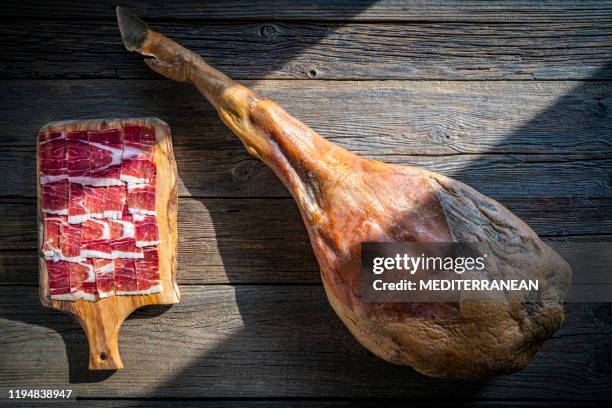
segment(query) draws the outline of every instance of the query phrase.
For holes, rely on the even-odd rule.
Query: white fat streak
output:
[[[149,294],[158,293],[162,292],[162,286],[161,281],[159,284],[151,287],[145,290],[140,290],[139,289],[138,294]]]
[[[82,184],[83,185],[87,185],[91,183],[91,177],[89,176],[76,176],[74,177],[68,176],[68,181],[74,183]]]
[[[129,252],[112,250],[112,254],[115,260],[116,259],[140,259],[144,258],[144,253]]]
[[[91,214],[87,213],[86,214],[76,215],[69,215],[68,218],[68,223],[71,224],[80,224],[90,219],[90,215]]]
[[[123,212],[119,211],[105,210],[104,213],[104,217],[115,220],[119,220],[121,217]]]
[[[112,253],[108,253],[100,251],[88,249],[81,249],[80,254],[81,257],[86,258],[95,258],[110,259],[114,259]]]
[[[141,178],[133,176],[121,174],[120,179],[121,180],[128,183],[128,187],[130,185],[146,185],[147,181],[149,180],[145,178]]]
[[[82,299],[88,301],[96,301],[97,299],[96,295],[94,294],[92,294],[84,292],[83,293]]]
[[[128,207],[128,212],[133,215],[149,215],[156,216],[156,211],[154,210],[147,210],[139,208]]]
[[[96,271],[101,275],[105,275],[110,274],[113,272],[114,272],[114,267],[112,261]]]
[[[135,236],[135,230],[134,225],[131,221],[117,219],[117,220],[113,221],[119,223],[123,226],[122,235],[119,239],[136,237]]]
[[[138,293],[138,291],[115,291],[115,294],[118,295],[137,295]]]
[[[61,260],[62,261],[70,262],[75,263],[80,263],[82,262],[86,259],[80,256],[81,255],[74,257],[66,257],[60,252],[62,251],[55,251],[52,256],[53,261],[56,262]]]
[[[124,144],[123,154],[122,158],[127,159],[138,156],[143,156],[146,154],[143,150],[135,148],[135,147],[127,145]]]
[[[77,300],[83,298],[83,297],[85,294],[86,293],[79,289],[72,289],[71,287],[71,292],[72,300]]]
[[[71,293],[66,293],[62,294],[56,294],[49,296],[54,300],[63,300],[70,301],[79,300]]]
[[[119,186],[124,184],[121,180],[112,178],[107,178],[103,177],[99,178],[92,177],[91,180],[90,184],[93,186]]]
[[[41,173],[41,184],[46,184],[67,179],[68,178],[67,174],[55,175],[42,175]]]
[[[108,291],[99,291],[98,289],[98,294],[99,298],[106,298],[114,295],[115,293],[115,291],[114,290]]]
[[[43,208],[42,211],[44,213],[59,215],[67,215],[68,213],[68,209],[56,210],[52,210]]]
[[[105,217],[103,212],[101,213],[90,213],[91,220],[94,221],[93,219],[104,219]]]
[[[143,247],[157,245],[161,242],[158,240],[156,241],[136,241],[136,246],[139,247]]]

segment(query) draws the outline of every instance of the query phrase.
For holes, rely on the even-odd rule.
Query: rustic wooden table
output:
[[[344,406],[365,400],[401,405],[408,399],[473,400],[479,405],[569,405],[573,402],[612,399],[612,309],[610,303],[569,304],[566,323],[522,372],[478,382],[434,380],[378,359],[356,343],[327,304],[314,258],[295,204],[269,170],[248,154],[194,88],[166,80],[149,71],[139,56],[127,52],[121,44],[112,2],[75,6],[72,1],[38,2],[23,0],[0,5],[2,46],[0,65],[0,144],[4,153],[0,157],[0,387],[71,389],[90,406],[167,406],[176,398],[197,406],[206,401],[215,406],[300,406],[315,402]],[[130,0],[122,3],[147,19],[159,31],[196,50],[213,65],[277,102],[324,136],[363,155],[395,163],[411,163],[457,178],[503,203],[532,226],[550,245],[561,248],[569,242],[612,241],[612,2],[524,1],[435,1],[433,6],[392,0],[247,2],[238,0],[204,3],[188,0],[141,2]],[[116,372],[88,372],[84,334],[72,318],[41,306],[38,298],[35,217],[35,135],[48,120],[129,116],[157,116],[171,125],[180,179],[180,224],[179,279],[183,301],[176,306],[142,309],[124,324],[119,345],[127,368]]]

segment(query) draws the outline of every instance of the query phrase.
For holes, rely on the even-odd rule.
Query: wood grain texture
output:
[[[37,247],[39,260],[39,294],[41,303],[47,307],[63,311],[75,317],[85,332],[89,349],[89,370],[112,370],[124,368],[118,349],[119,331],[124,320],[136,309],[143,306],[157,304],[173,304],[179,302],[180,296],[176,282],[177,244],[177,207],[178,203],[176,166],[172,149],[170,130],[166,123],[156,118],[140,118],[138,119],[108,119],[54,122],[48,124],[41,129],[39,133],[70,130],[102,130],[120,128],[127,122],[139,123],[148,128],[153,129],[156,139],[154,150],[154,160],[157,173],[156,192],[156,207],[159,242],[159,268],[162,290],[158,293],[134,296],[112,296],[92,302],[83,300],[69,301],[51,299],[46,265],[41,250],[44,231],[42,208],[42,188],[38,177],[40,165],[37,160],[36,173],[38,197],[37,204],[37,223],[39,231],[39,239]]]
[[[271,20],[305,20],[404,21],[418,21],[429,20],[438,21],[507,22],[512,21],[539,22],[564,20],[577,22],[610,21],[611,1],[582,1],[578,3],[570,0],[552,0],[537,3],[529,0],[507,0],[492,2],[485,0],[474,0],[467,2],[459,0],[443,0],[434,2],[386,0],[276,0],[246,4],[241,0],[231,0],[220,2],[205,2],[194,0],[177,0],[169,3],[162,0],[125,0],[120,3],[147,20],[170,18],[180,20]],[[33,0],[12,0],[3,2],[2,13],[7,18],[84,19],[114,19],[115,1],[104,0],[93,3],[76,5],[68,0],[54,1],[53,5]]]
[[[201,55],[209,63],[235,79],[391,79],[451,79],[455,80],[492,79],[612,79],[612,20],[608,22],[592,22],[580,24],[572,22],[526,24],[510,23],[501,25],[462,23],[361,24],[264,22],[260,23],[180,22],[152,22],[152,27]],[[159,78],[137,56],[126,52],[121,42],[115,21],[5,21],[0,24],[0,36],[6,39],[0,70],[0,78],[93,78],[150,79]],[[93,42],[104,51],[104,59],[90,49]]]
[[[184,286],[182,303],[168,309],[150,308],[139,310],[123,325],[121,347],[127,367],[104,379],[93,373],[88,373],[80,357],[86,351],[82,335],[71,318],[39,306],[35,287],[0,287],[0,344],[4,351],[0,356],[0,377],[5,385],[26,385],[30,387],[70,387],[80,397],[105,397],[119,395],[126,397],[232,398],[243,397],[351,397],[422,398],[437,395],[444,389],[443,399],[519,399],[602,400],[610,397],[610,351],[612,316],[609,304],[570,304],[565,325],[543,348],[528,367],[519,373],[478,382],[432,380],[419,375],[410,369],[385,363],[361,348],[333,314],[320,286]]]
[[[612,88],[608,83],[544,82],[523,83],[505,82],[406,82],[402,81],[313,83],[309,81],[264,81],[255,85],[255,90],[280,102],[290,112],[335,142],[365,156],[394,163],[416,164],[458,179],[495,198],[526,197],[610,197],[611,141],[607,135],[612,131]],[[240,142],[223,125],[203,99],[191,88],[164,81],[136,81],[126,93],[123,81],[3,81],[0,87],[13,106],[0,121],[6,132],[2,145],[6,147],[0,161],[8,176],[0,180],[0,195],[33,197],[34,139],[37,123],[73,115],[85,118],[97,115],[163,115],[173,128],[180,182],[180,194],[184,196],[209,197],[287,197],[288,193],[265,166],[245,152]],[[148,90],[155,86],[157,98],[151,98]]]
[[[318,267],[297,209],[292,199],[205,199],[181,198],[179,202],[179,255],[178,280],[180,284],[259,283],[287,284],[320,283]],[[508,208],[525,221],[573,266],[577,278],[590,268],[584,265],[586,249],[574,246],[576,235],[592,241],[609,241],[606,237],[612,230],[612,200],[580,199],[544,199],[516,198],[502,201]],[[35,202],[31,199],[1,199],[0,204],[0,217],[3,221],[0,231],[0,283],[35,283],[37,274],[35,215]]]

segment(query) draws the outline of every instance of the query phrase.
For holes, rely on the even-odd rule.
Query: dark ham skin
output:
[[[392,363],[409,365],[427,376],[446,378],[479,378],[516,371],[525,367],[537,350],[561,325],[564,315],[563,304],[571,273],[567,263],[540,240],[533,230],[500,204],[457,181],[417,167],[393,165],[360,157],[328,141],[286,112],[274,102],[258,95],[206,64],[198,55],[148,28],[144,23],[121,7],[117,11],[122,37],[126,48],[150,57],[144,60],[151,69],[173,80],[192,82],[217,110],[222,120],[243,142],[247,151],[270,167],[289,190],[297,203],[320,267],[322,280],[331,306],[360,343],[375,354]],[[538,279],[543,287],[534,298],[508,299],[495,302],[463,301],[452,303],[370,303],[361,298],[360,275],[360,244],[365,241],[402,242],[476,242],[486,246],[494,258],[495,271],[508,279]]]

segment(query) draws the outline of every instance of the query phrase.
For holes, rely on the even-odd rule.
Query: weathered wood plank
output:
[[[312,78],[321,79],[449,79],[455,80],[496,79],[612,79],[612,22],[526,24],[442,24],[420,23],[407,24],[271,23],[200,23],[191,22],[153,23],[154,28],[200,54],[211,64],[236,79]],[[142,78],[151,79],[159,77],[142,63],[142,58],[125,50],[121,42],[116,21],[66,21],[62,22],[5,20],[0,26],[0,36],[6,39],[0,71],[0,78]]]
[[[203,199],[181,198],[179,205],[179,262],[178,279],[181,284],[256,283],[320,283],[318,268],[297,208],[291,199]],[[552,200],[512,199],[504,201],[506,205],[540,234],[573,265],[577,275],[589,269],[584,256],[588,251],[577,247],[573,241],[568,242],[563,237],[581,235],[595,242],[607,240],[604,234],[612,234],[612,200],[572,199],[559,198]],[[0,227],[0,283],[38,283],[38,261],[36,257],[35,203],[33,199],[1,199],[0,204],[0,217],[3,221]],[[612,252],[608,262],[612,264]]]
[[[229,0],[221,2],[203,2],[195,0],[176,0],[172,2],[135,0],[125,0],[120,3],[142,16],[151,19],[162,19],[167,18],[191,20],[197,19],[210,20],[230,20],[234,19],[249,20],[302,20],[306,19],[325,20],[381,21],[485,21],[507,22],[516,21],[534,22],[553,21],[593,21],[610,20],[612,5],[610,1],[584,1],[558,0],[542,2],[535,2],[527,0],[507,0],[492,2],[481,0],[470,1],[448,0],[426,2],[414,0],[405,1],[389,0],[277,0],[245,4],[243,0]],[[117,2],[104,0],[83,4],[76,4],[68,0],[56,1],[50,4],[33,0],[10,0],[2,3],[2,15],[7,18],[88,19],[95,18],[114,19],[114,8]]]
[[[288,111],[325,136],[360,153],[369,154],[441,155],[467,153],[594,154],[602,155],[612,153],[612,82],[541,82],[379,81],[246,81],[257,93],[275,100]],[[242,148],[241,142],[224,126],[208,103],[192,86],[164,80],[152,81],[139,80],[129,81],[96,80],[86,81],[19,81],[0,81],[0,105],[4,108],[0,123],[3,130],[0,146],[34,146],[37,131],[48,121],[63,119],[80,119],[107,116],[158,116],[171,124],[175,145],[213,149]]]
[[[291,112],[341,145],[370,157],[394,163],[412,163],[459,179],[496,198],[523,196],[610,197],[610,161],[612,117],[609,112],[612,101],[611,85],[606,83],[520,83],[490,82],[484,83],[426,82],[340,82],[311,85],[307,82],[265,81],[255,87],[256,91],[276,99]],[[136,81],[128,86],[124,81],[5,81],[1,83],[4,111],[0,124],[6,133],[3,143],[7,147],[0,161],[8,176],[0,180],[0,194],[33,196],[35,135],[39,127],[49,120],[120,115],[156,115],[166,120],[173,129],[179,172],[182,179],[181,194],[196,196],[287,196],[287,192],[262,164],[245,153],[240,143],[221,123],[207,103],[190,87],[177,85],[167,81]]]
[[[86,371],[86,345],[83,334],[72,318],[40,306],[35,287],[0,287],[0,362],[0,386],[71,388],[80,397],[105,397],[117,395],[124,397],[319,397],[429,397],[444,389],[443,399],[473,398],[488,399],[530,399],[593,400],[609,398],[612,373],[609,366],[612,323],[609,304],[569,304],[565,325],[544,347],[526,369],[519,373],[479,382],[433,380],[419,375],[407,367],[393,366],[371,355],[353,339],[328,306],[322,287],[261,286],[257,287],[205,286],[182,287],[182,302],[168,309],[153,308],[142,310],[124,324],[120,342],[126,368],[114,373],[99,373]]]

